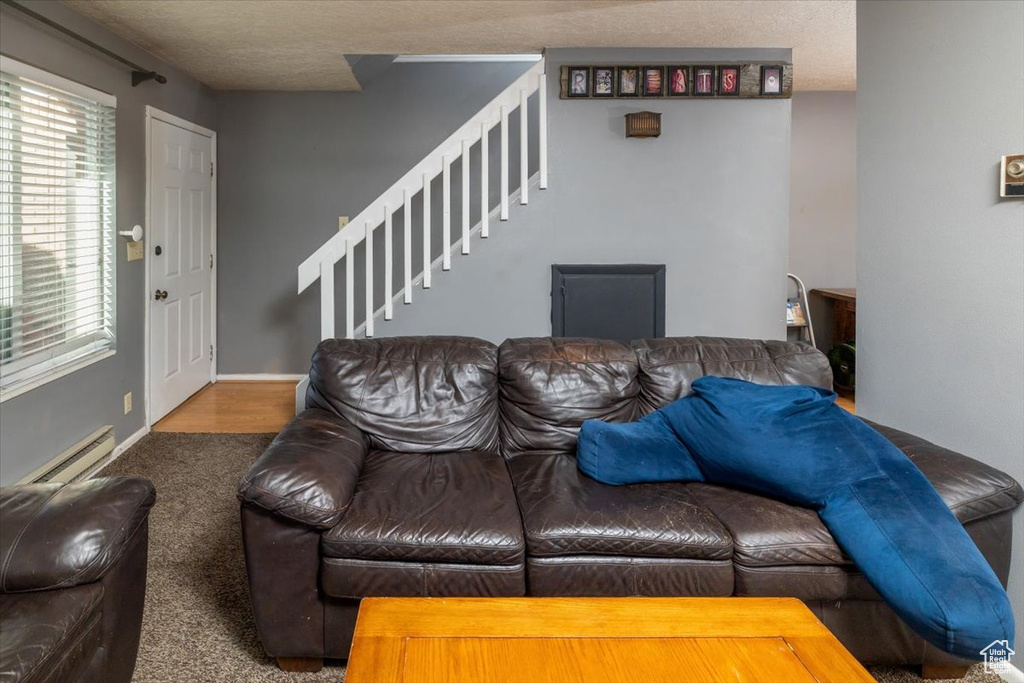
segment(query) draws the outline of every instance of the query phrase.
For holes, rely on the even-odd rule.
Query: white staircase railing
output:
[[[321,303],[321,339],[335,338],[335,263],[345,260],[345,336],[351,338],[361,331],[372,337],[374,333],[374,318],[382,312],[385,320],[392,320],[395,295],[393,289],[395,264],[392,219],[396,211],[402,211],[403,227],[402,289],[399,295],[405,303],[411,303],[414,284],[422,284],[424,289],[431,287],[431,272],[437,264],[431,250],[431,180],[442,175],[442,253],[438,260],[443,271],[451,268],[451,248],[461,248],[461,254],[470,254],[470,235],[488,238],[492,207],[490,202],[488,133],[496,126],[500,126],[500,203],[496,209],[499,220],[508,220],[510,200],[517,199],[509,194],[509,115],[519,108],[520,182],[516,193],[521,204],[527,204],[531,179],[529,173],[527,103],[531,94],[538,93],[538,114],[539,169],[535,178],[541,190],[547,188],[546,89],[544,60],[541,60],[471,118],[313,253],[298,267],[298,293],[302,292],[319,279]],[[480,223],[470,227],[470,150],[479,141],[481,145],[480,183]],[[380,308],[375,308],[373,230],[382,223],[384,231],[384,305]],[[357,328],[355,318],[355,247],[365,241],[365,321]],[[453,244],[451,238],[451,164],[461,162],[461,238]],[[422,192],[422,223],[423,259],[420,273],[413,279],[413,259],[412,198]]]

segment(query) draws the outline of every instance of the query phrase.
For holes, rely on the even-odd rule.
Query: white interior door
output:
[[[213,256],[211,230],[213,177],[212,172],[212,139],[152,117],[150,132],[149,168],[150,224],[147,239],[147,257],[150,261],[149,319],[150,331],[150,422],[156,422],[210,381],[212,365],[212,321],[211,300]]]

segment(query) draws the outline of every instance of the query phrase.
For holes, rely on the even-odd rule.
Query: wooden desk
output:
[[[821,288],[811,290],[811,294],[817,294],[833,301],[833,319],[832,346],[851,341],[855,341],[856,335],[856,288]]]
[[[659,681],[818,682],[874,680],[799,600],[788,598],[367,598],[361,602],[346,677],[347,683],[431,682],[446,683],[548,682],[569,683],[592,681],[655,683]]]

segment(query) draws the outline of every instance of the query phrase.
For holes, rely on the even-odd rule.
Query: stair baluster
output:
[[[481,230],[480,234],[481,238],[485,238],[489,237],[489,207],[490,203],[489,196],[489,130],[487,123],[485,121],[481,126],[481,199],[480,203],[481,211]]]
[[[404,290],[403,297],[404,304],[412,304],[412,211],[411,206],[413,193],[411,189],[406,189],[404,193],[403,210],[403,260],[404,264],[403,273]]]
[[[520,103],[519,107],[520,115],[520,203],[524,205],[528,204],[529,176],[528,153],[528,92],[524,89],[520,91]]]
[[[355,308],[354,307],[354,254],[355,244],[353,239],[350,238],[346,240],[345,255],[345,276],[346,298],[346,338],[353,338],[355,326],[354,319]]]
[[[394,259],[392,213],[389,205],[384,204],[385,220],[385,256],[384,260],[385,270],[385,281],[384,285],[385,307],[384,320],[391,320],[393,316],[393,267]]]
[[[374,299],[374,288],[373,277],[374,273],[373,260],[373,231],[374,225],[372,221],[366,221],[365,254],[365,319],[364,330],[367,337],[374,337],[374,317],[375,312]]]
[[[431,233],[431,179],[429,173],[423,173],[423,215],[422,219],[423,233],[423,258],[422,285],[425,290],[431,288],[431,256],[432,252]]]
[[[442,239],[443,243],[442,248],[442,269],[447,272],[451,267],[451,191],[450,162],[446,155],[442,160],[443,167],[442,174],[443,205],[442,210],[443,219],[442,226]]]
[[[461,217],[461,232],[462,236],[461,253],[464,255],[470,255],[470,153],[471,145],[469,140],[463,140],[462,144],[461,165],[461,204],[462,208]]]
[[[501,199],[500,220],[507,221],[509,217],[508,195],[509,193],[509,160],[508,137],[508,107],[502,104],[500,113],[501,117],[500,122],[500,173]]]

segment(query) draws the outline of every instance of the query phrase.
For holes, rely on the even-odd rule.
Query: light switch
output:
[[[143,259],[144,255],[144,242],[140,241],[135,242],[126,242],[127,262]]]

